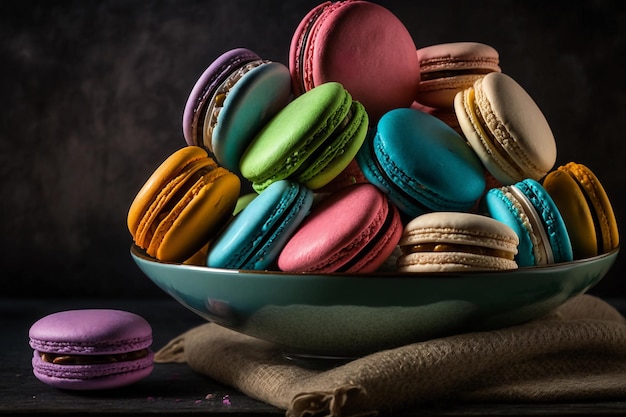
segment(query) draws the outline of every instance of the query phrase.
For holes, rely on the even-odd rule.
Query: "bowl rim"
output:
[[[592,257],[540,266],[529,266],[506,270],[484,270],[437,272],[407,272],[399,271],[359,272],[346,273],[342,272],[322,273],[300,272],[288,272],[277,270],[246,270],[210,267],[201,265],[185,264],[159,260],[149,255],[142,249],[133,243],[130,248],[131,256],[142,261],[177,269],[197,270],[212,274],[249,275],[261,275],[285,277],[330,277],[369,279],[386,278],[403,279],[428,278],[457,279],[462,277],[483,276],[512,276],[537,272],[547,273],[551,271],[569,269],[588,264],[601,261],[606,258],[616,258],[620,250],[619,246],[607,252]]]

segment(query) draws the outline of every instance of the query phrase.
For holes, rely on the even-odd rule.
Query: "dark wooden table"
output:
[[[194,372],[184,364],[156,364],[154,371],[150,376],[134,385],[121,389],[102,392],[73,392],[58,390],[43,384],[34,377],[31,370],[32,351],[28,344],[28,330],[31,324],[39,318],[56,311],[81,308],[118,308],[134,312],[146,318],[153,326],[154,342],[153,347],[156,351],[174,337],[204,321],[171,299],[165,298],[152,300],[108,300],[94,299],[14,300],[0,299],[0,415],[87,415],[148,415],[171,416],[185,414],[202,414],[206,416],[219,416],[284,415],[284,411],[250,398],[229,387],[219,384],[207,377]],[[626,415],[626,397],[623,401],[592,403],[525,404],[445,404],[401,412],[402,416],[565,416]],[[623,313],[626,309],[626,300],[616,300],[616,305]]]

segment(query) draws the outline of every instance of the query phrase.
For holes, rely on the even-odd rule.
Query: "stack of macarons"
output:
[[[307,13],[296,27],[289,47],[287,64],[268,61],[247,48],[230,49],[214,60],[195,82],[183,111],[183,146],[161,164],[139,192],[128,213],[128,226],[136,245],[160,261],[203,265],[220,268],[278,270],[294,272],[374,272],[397,255],[396,270],[407,272],[506,269],[563,262],[590,257],[613,250],[620,245],[615,217],[605,190],[589,168],[573,161],[556,169],[557,143],[546,117],[528,92],[506,72],[496,48],[479,42],[455,42],[418,46],[400,19],[384,7],[364,0],[323,2]]]

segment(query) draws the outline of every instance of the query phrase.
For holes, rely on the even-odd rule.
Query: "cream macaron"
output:
[[[505,224],[494,219],[480,214],[457,212],[431,212],[417,217],[405,225],[399,244],[402,253],[397,260],[397,270],[404,272],[452,272],[474,270],[501,270],[514,269],[518,267],[514,258],[517,253],[518,238],[515,232]]]
[[[473,86],[460,92],[455,96],[454,107],[462,132],[489,172],[504,185],[509,185],[527,178],[538,180],[542,178],[553,168],[556,161],[557,149],[554,135],[544,115],[536,103],[521,85],[508,75],[500,72],[492,72],[477,80]]]

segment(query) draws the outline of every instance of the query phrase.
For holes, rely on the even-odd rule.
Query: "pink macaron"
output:
[[[34,375],[41,381],[56,388],[76,390],[94,390],[116,388],[131,384],[149,375],[153,369],[153,353],[150,347],[152,340],[152,329],[148,322],[140,316],[126,311],[106,309],[86,309],[62,311],[48,315],[35,322],[29,330],[30,345],[34,350],[32,362]]]
[[[456,93],[472,86],[476,80],[491,72],[502,72],[499,63],[499,52],[492,46],[477,42],[452,42],[432,45],[418,49],[417,54],[420,64],[420,82],[416,101],[424,105],[436,108],[442,108],[453,112],[454,100]]]
[[[371,119],[375,120],[391,109],[410,106],[416,95],[420,76],[415,44],[411,35],[400,19],[387,9],[377,4],[361,0],[324,2],[312,9],[301,21],[293,35],[289,53],[289,68],[292,76],[294,93],[298,95],[329,81],[339,81],[351,94],[355,100],[363,104]]]
[[[342,272],[372,272],[379,268],[392,254],[402,234],[402,225],[398,209],[391,203],[381,191],[371,184],[363,183],[345,187],[324,199],[312,208],[310,213],[285,245],[277,261],[279,269],[290,272],[312,272],[319,273]]]

